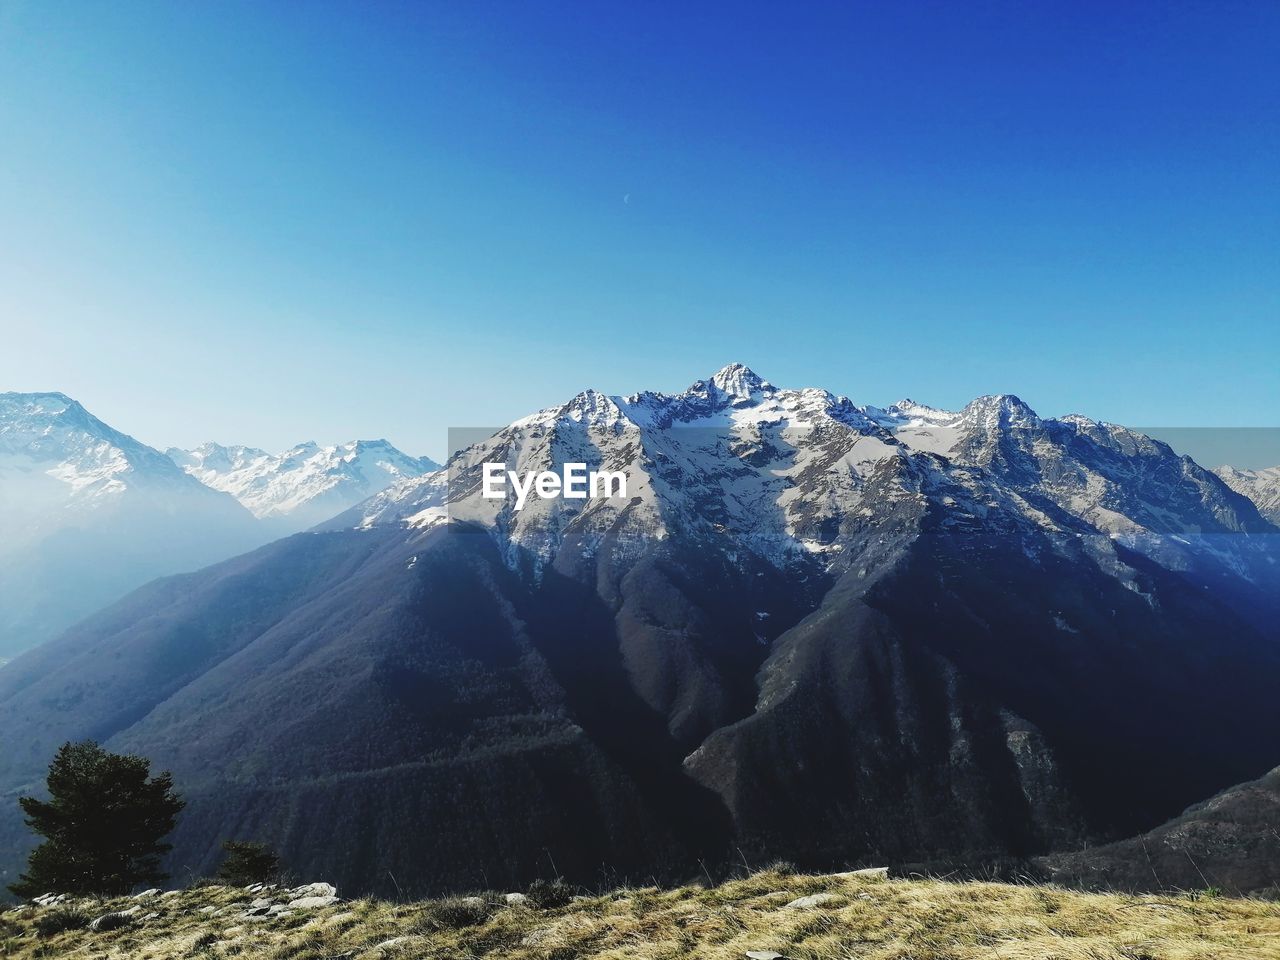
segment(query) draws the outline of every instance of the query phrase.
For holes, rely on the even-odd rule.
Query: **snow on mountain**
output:
[[[179,470],[166,456],[105,424],[77,402],[60,393],[0,394],[0,496],[0,542],[8,550],[82,522],[105,510],[118,507],[143,494],[153,505],[172,515],[189,506],[190,498],[217,504],[233,514],[241,513],[230,499],[210,493]]]
[[[60,393],[22,394],[0,393],[0,469],[5,481],[0,487],[0,542],[10,549],[70,523],[124,497],[130,490],[145,489],[157,492],[190,492],[194,487],[156,451],[111,428],[87,412],[80,404]]]
[[[1280,466],[1271,467],[1258,470],[1244,470],[1225,465],[1217,467],[1214,471],[1231,489],[1253,501],[1261,514],[1275,524],[1280,525]]]
[[[278,532],[305,529],[401,481],[415,479],[439,467],[427,457],[409,457],[385,440],[370,440],[323,447],[309,441],[276,455],[245,446],[222,446],[211,442],[189,451],[170,449],[167,455],[188,474],[210,487],[231,494],[260,519],[270,521]]]
[[[0,575],[6,588],[0,602],[0,652],[15,651],[34,644],[106,602],[156,576],[194,568],[224,558],[262,542],[251,516],[233,498],[209,489],[177,468],[166,456],[105,424],[74,400],[60,393],[0,393]]]
[[[977,398],[959,411],[943,411],[906,400],[885,409],[859,405],[822,389],[780,389],[738,363],[674,395],[647,392],[624,398],[589,391],[520,420],[451,458],[444,471],[394,485],[336,522],[363,528],[394,521],[425,529],[452,519],[485,527],[504,545],[511,563],[531,555],[535,568],[553,561],[562,543],[609,545],[615,552],[676,531],[727,534],[776,566],[810,562],[830,571],[860,552],[866,532],[905,506],[946,526],[981,523],[1048,532],[1057,539],[1095,535],[1155,556],[1174,569],[1190,563],[1186,538],[1203,534],[1263,533],[1273,529],[1252,510],[1241,510],[1215,475],[1157,441],[1122,427],[1081,417],[1043,418],[1011,394]],[[512,502],[480,498],[482,463],[495,461],[523,474],[583,461],[591,468],[626,472],[628,499],[529,499],[519,512]],[[1097,562],[1118,568],[1113,549]],[[1226,550],[1249,550],[1244,537]]]

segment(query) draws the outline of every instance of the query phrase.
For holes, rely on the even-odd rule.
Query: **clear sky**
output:
[[[0,2],[0,389],[66,391],[115,426],[156,446],[238,441],[276,449],[300,440],[385,436],[411,452],[443,454],[447,426],[502,423],[592,386],[614,393],[679,388],[735,359],[783,386],[819,385],[881,406],[904,396],[951,407],[982,393],[1016,392],[1045,415],[1072,412],[1133,424],[1276,426],[1280,418],[1280,3],[1250,3],[485,3]]]

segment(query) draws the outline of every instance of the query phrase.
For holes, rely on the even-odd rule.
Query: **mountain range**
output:
[[[430,460],[410,458],[382,439],[325,448],[306,443],[276,458],[248,448],[224,448],[209,444],[188,453],[173,451],[169,457],[104,423],[71,398],[59,393],[0,393],[0,649],[0,659],[30,648],[157,576],[198,569],[326,519],[392,483],[436,468]]]
[[[603,865],[624,876],[683,877],[691,864],[785,858],[816,869],[864,862],[971,863],[1058,853],[1151,830],[1193,804],[1279,764],[1280,531],[1217,475],[1142,434],[1078,416],[1042,418],[1015,396],[985,396],[954,412],[905,401],[881,410],[817,389],[780,389],[736,363],[678,393],[615,397],[591,391],[517,421],[452,456],[442,469],[399,481],[317,527],[200,571],[155,581],[0,669],[0,790],[29,788],[63,739],[93,737],[171,768],[190,802],[174,837],[171,870],[209,871],[226,836],[271,841],[303,874],[329,877],[349,889],[378,890],[391,874],[407,893],[525,883],[553,864],[570,879],[596,880]],[[627,474],[627,498],[496,500],[480,497],[484,463],[529,473],[578,462]],[[22,832],[6,800],[0,830],[5,849],[20,850]]]
[[[1214,471],[1231,489],[1252,500],[1258,508],[1260,513],[1273,523],[1280,524],[1280,466],[1258,470],[1240,469],[1229,466],[1220,466]]]
[[[234,498],[208,488],[181,471],[167,457],[103,423],[75,401],[59,393],[22,394],[0,394],[0,636],[0,656],[10,655],[55,635],[83,617],[158,575],[204,566],[262,543],[253,518]]]
[[[166,452],[173,461],[208,487],[229,493],[280,536],[300,531],[323,521],[395,483],[417,478],[440,467],[427,457],[409,457],[385,440],[370,440],[323,447],[313,442],[305,442],[276,455],[244,446],[225,447],[211,442],[189,451],[172,448]]]

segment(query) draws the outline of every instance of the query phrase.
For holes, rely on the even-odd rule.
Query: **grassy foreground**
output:
[[[225,887],[205,887],[147,899],[124,927],[91,933],[84,918],[138,905],[128,900],[23,908],[0,913],[0,956],[18,958],[67,957],[159,960],[228,958],[382,960],[493,958],[564,960],[572,958],[746,958],[748,951],[773,951],[790,959],[863,958],[870,960],[1052,960],[1251,960],[1280,957],[1280,903],[1194,895],[1140,896],[1082,893],[1047,887],[797,874],[769,870],[713,888],[625,889],[556,906],[508,903],[502,895],[400,904],[364,899],[246,919],[245,911],[258,894]],[[788,906],[791,900],[824,893],[816,905]]]

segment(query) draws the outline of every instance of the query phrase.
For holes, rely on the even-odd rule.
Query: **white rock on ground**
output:
[[[337,895],[337,889],[332,884],[320,882],[303,885],[288,891],[292,898],[317,897],[333,897]]]
[[[93,932],[101,932],[117,929],[131,922],[138,908],[135,907],[105,914],[92,921],[89,925],[89,930]]]

